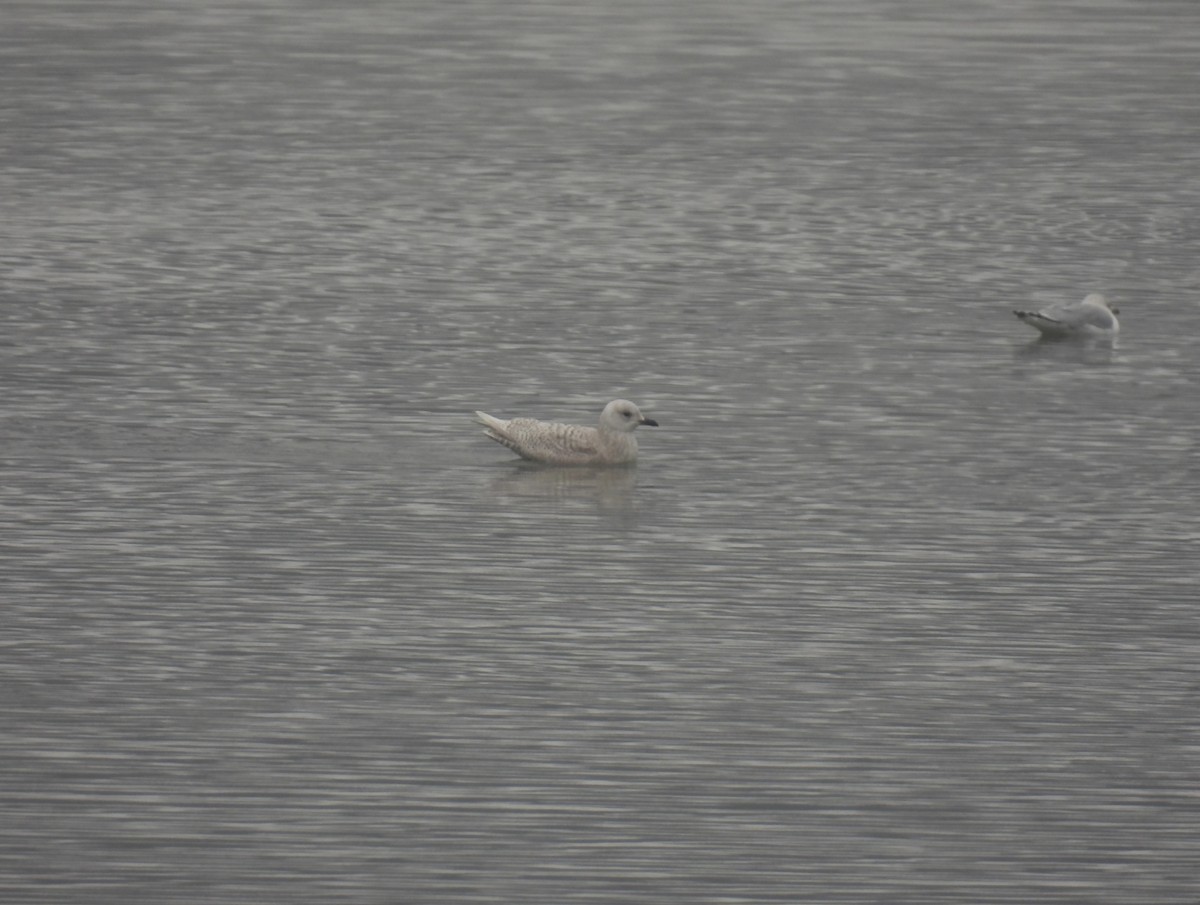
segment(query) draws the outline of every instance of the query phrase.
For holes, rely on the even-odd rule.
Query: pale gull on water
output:
[[[1045,338],[1115,339],[1119,331],[1119,324],[1115,315],[1120,312],[1102,295],[1094,293],[1086,296],[1082,301],[1057,303],[1037,311],[1014,310],[1014,314],[1024,322],[1037,329]]]
[[[561,465],[621,465],[635,462],[639,447],[632,433],[639,425],[658,426],[657,422],[644,416],[633,402],[619,399],[607,404],[602,413],[597,428],[520,418],[505,421],[479,411],[475,412],[475,421],[485,426],[485,435],[512,450],[525,459],[546,464]]]

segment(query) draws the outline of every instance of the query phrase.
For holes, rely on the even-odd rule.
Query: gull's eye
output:
[[[628,418],[632,417],[632,413],[630,411],[626,410],[622,412],[623,417]]]

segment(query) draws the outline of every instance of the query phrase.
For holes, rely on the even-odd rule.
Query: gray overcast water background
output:
[[[988,903],[1191,904],[1200,897],[1200,472],[1200,5],[1192,0],[947,0],[408,2],[5,0],[0,20],[0,899],[6,903]],[[630,397],[663,426],[642,431],[639,467],[605,472],[527,469],[470,423],[471,410],[590,423],[615,396]],[[1123,311],[1117,348],[1038,343],[1010,310],[1105,291]]]

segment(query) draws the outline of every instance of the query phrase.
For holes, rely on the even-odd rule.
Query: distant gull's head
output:
[[[1107,308],[1111,313],[1115,315],[1120,313],[1119,308],[1112,304],[1104,295],[1097,293],[1091,293],[1084,300],[1085,303],[1093,303]]]
[[[600,426],[606,429],[621,432],[633,432],[639,425],[658,426],[657,422],[644,416],[635,404],[627,400],[617,399],[607,404],[600,417]]]

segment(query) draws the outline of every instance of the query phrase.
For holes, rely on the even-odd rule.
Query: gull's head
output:
[[[1084,300],[1085,303],[1091,303],[1102,306],[1115,315],[1120,313],[1119,309],[1107,299],[1104,295],[1097,293],[1091,293]]]
[[[639,425],[658,426],[657,422],[644,416],[635,404],[627,400],[617,399],[607,404],[600,417],[600,427],[621,432],[633,432]]]

